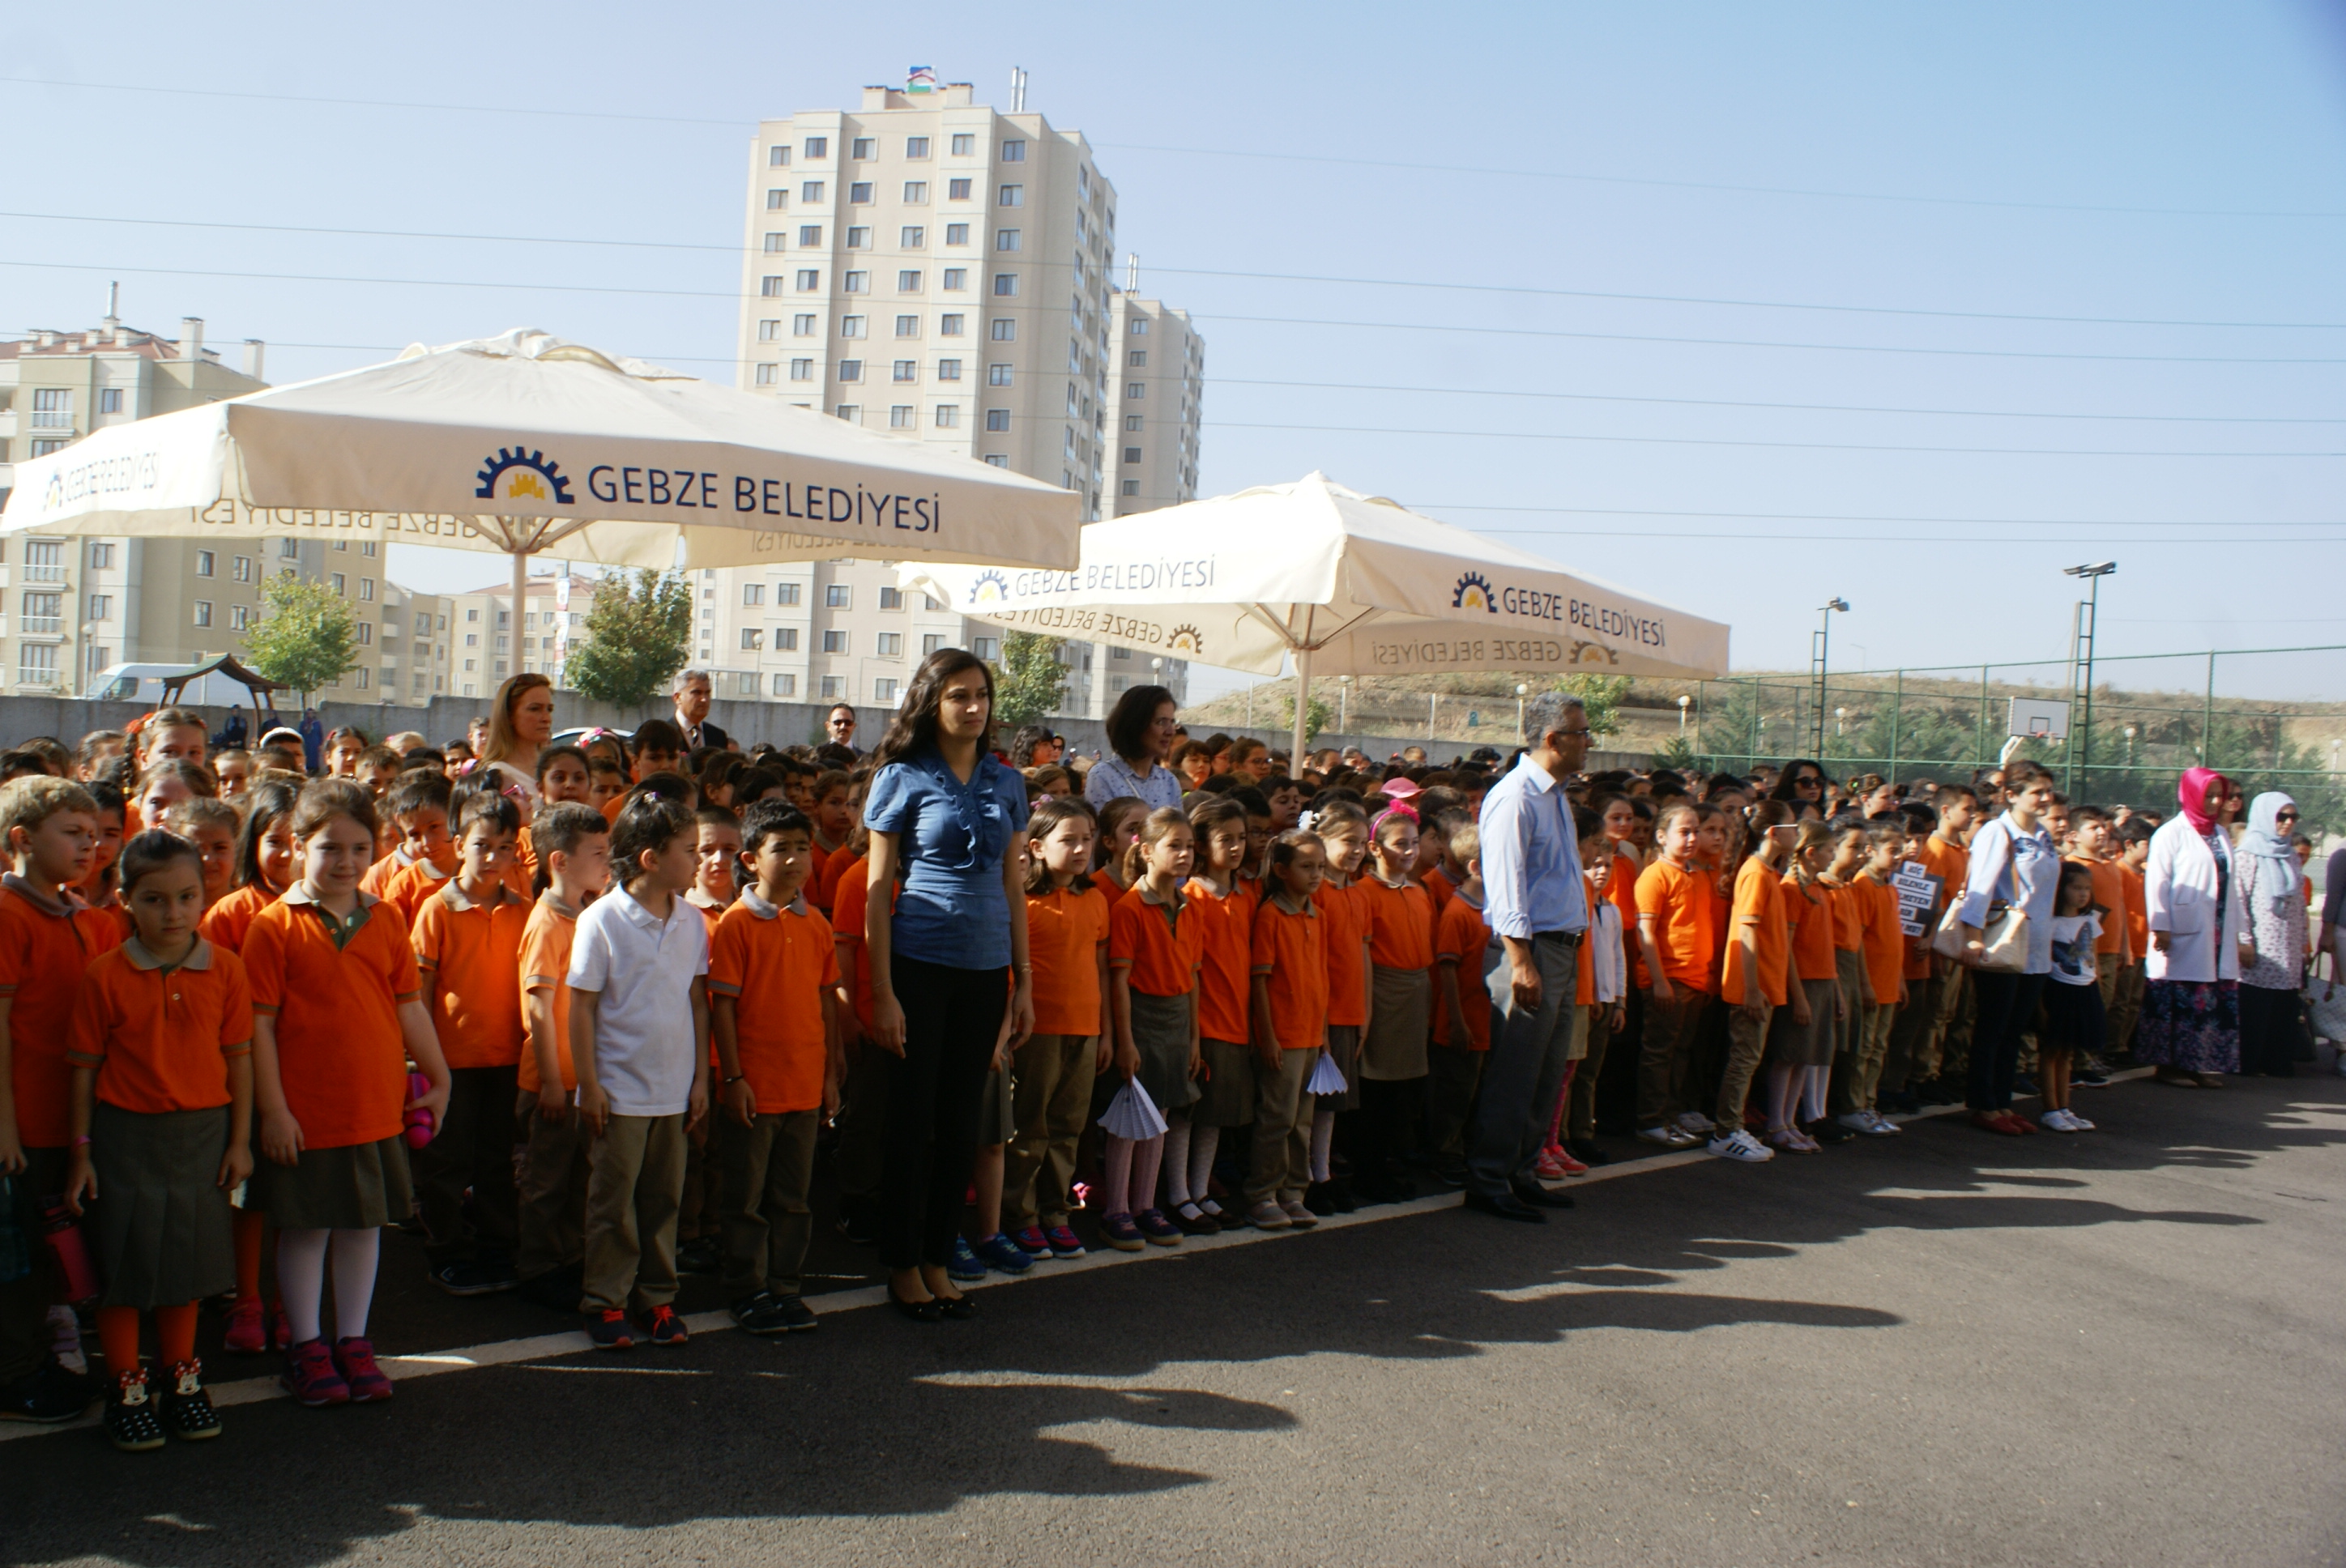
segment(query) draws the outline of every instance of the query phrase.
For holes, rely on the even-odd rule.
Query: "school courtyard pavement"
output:
[[[1889,1139],[1755,1169],[1685,1157],[1576,1186],[1581,1207],[1536,1229],[1435,1206],[1305,1234],[1179,1249],[986,1289],[981,1323],[916,1327],[842,1290],[819,1333],[779,1341],[704,1331],[684,1349],[617,1358],[569,1350],[556,1321],[507,1301],[434,1304],[415,1294],[412,1253],[395,1248],[377,1332],[404,1379],[390,1406],[313,1413],[265,1396],[250,1362],[219,1442],[122,1457],[87,1428],[0,1441],[0,1562],[178,1564],[756,1563],[1537,1564],[2299,1564],[2346,1559],[2346,1084],[2323,1074],[2191,1092],[2133,1082],[2078,1098],[2102,1133],[2002,1140],[1940,1116]]]

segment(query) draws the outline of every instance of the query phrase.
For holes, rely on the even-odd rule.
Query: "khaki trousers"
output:
[[[1727,1027],[1729,1042],[1724,1073],[1713,1118],[1722,1137],[1745,1128],[1744,1113],[1754,1076],[1764,1054],[1773,1005],[1763,1002],[1755,1008],[1739,1005],[1729,1008]]]
[[[1673,1104],[1673,1088],[1690,1053],[1705,1013],[1714,998],[1710,994],[1673,983],[1668,1003],[1647,993],[1637,1075],[1636,1125],[1640,1131],[1667,1123],[1686,1107]]]
[[[1249,1177],[1244,1190],[1248,1206],[1265,1201],[1300,1200],[1310,1183],[1310,1134],[1316,1104],[1303,1090],[1321,1053],[1316,1049],[1282,1050],[1275,1069],[1256,1057],[1254,1066],[1256,1110]]]
[[[1002,1225],[1012,1232],[1037,1225],[1048,1228],[1066,1226],[1078,1145],[1090,1112],[1098,1037],[1037,1033],[1021,1044],[1013,1054],[1014,1113],[1017,1132],[1005,1149]]]
[[[536,1113],[541,1096],[523,1093],[516,1099],[517,1117],[525,1131],[526,1147],[518,1183],[519,1209],[516,1272],[523,1280],[532,1279],[562,1267],[583,1263],[586,1196],[588,1186],[590,1138],[574,1110],[561,1125],[548,1123]]]
[[[756,1115],[747,1127],[724,1112],[716,1114],[713,1155],[719,1176],[719,1201],[724,1259],[721,1286],[729,1300],[738,1300],[764,1288],[777,1296],[801,1294],[801,1272],[811,1237],[812,1222],[808,1201],[821,1113],[811,1110]]]
[[[683,1113],[659,1116],[610,1115],[602,1135],[592,1140],[585,1225],[585,1284],[582,1310],[647,1308],[673,1303],[678,1286],[675,1259],[676,1230],[688,1146]]]

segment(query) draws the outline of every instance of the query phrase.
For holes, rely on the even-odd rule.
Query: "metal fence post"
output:
[[[1889,760],[1889,780],[1894,784],[1897,780],[1897,768],[1900,752],[1900,728],[1902,717],[1903,672],[1902,667],[1895,672],[1896,677],[1893,697]]]
[[[2203,709],[2203,726],[2200,748],[2200,759],[2203,766],[2215,767],[2216,763],[2212,754],[2212,708],[2217,655],[2213,649],[2208,654],[2208,668]]]
[[[1985,744],[1989,706],[1989,666],[1984,663],[1981,675],[1979,716],[1975,728],[1975,739],[1974,766],[1974,771],[1987,765],[1988,751]]]

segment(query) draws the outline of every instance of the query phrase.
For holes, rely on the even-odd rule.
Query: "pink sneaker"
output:
[[[262,1354],[268,1348],[264,1309],[260,1301],[239,1299],[231,1307],[227,1317],[223,1339],[224,1348],[230,1352],[243,1355]]]
[[[315,1409],[345,1404],[351,1401],[352,1390],[336,1368],[335,1359],[321,1338],[293,1346],[289,1352],[289,1364],[281,1380],[299,1403]]]
[[[290,1350],[292,1343],[289,1319],[280,1301],[271,1310],[271,1347],[280,1350]]]
[[[1566,1176],[1585,1175],[1589,1167],[1561,1147],[1552,1147],[1546,1152]]]
[[[338,1340],[333,1347],[332,1360],[348,1386],[351,1402],[377,1402],[390,1400],[394,1392],[392,1382],[377,1365],[370,1340],[358,1337],[347,1337]]]

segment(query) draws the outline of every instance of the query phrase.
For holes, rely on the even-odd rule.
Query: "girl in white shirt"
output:
[[[2092,867],[2079,862],[2063,863],[2050,934],[2051,973],[2042,999],[2049,1027],[2040,1037],[2040,1084],[2044,1108],[2038,1122],[2047,1130],[2062,1134],[2093,1130],[2093,1124],[2075,1115],[2070,1105],[2071,1069],[2076,1055],[2099,1054],[2105,1033],[2105,1015],[2100,995],[2095,947],[2104,921],[2112,914],[2093,905]]]

